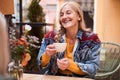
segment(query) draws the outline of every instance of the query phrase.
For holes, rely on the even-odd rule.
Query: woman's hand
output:
[[[52,44],[48,45],[46,48],[46,52],[45,53],[49,56],[51,56],[55,54],[56,52],[55,46]]]
[[[63,58],[61,59],[57,59],[57,64],[59,69],[63,70],[67,69],[70,64],[69,59],[67,58]]]

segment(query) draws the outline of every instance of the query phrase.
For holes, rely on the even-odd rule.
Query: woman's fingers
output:
[[[52,44],[51,44],[47,46],[46,49],[46,54],[50,56],[55,54],[56,52],[55,46]]]
[[[59,69],[64,70],[68,68],[69,64],[69,59],[65,58],[61,59],[62,60],[58,59],[57,60],[58,68],[61,68]]]
[[[60,60],[62,64],[67,65],[69,65],[69,59],[68,58],[64,58]]]
[[[50,49],[52,49],[56,47],[52,44],[51,44],[46,47]]]
[[[66,69],[66,66],[59,61],[61,60],[57,60],[57,64],[59,69],[64,70]]]

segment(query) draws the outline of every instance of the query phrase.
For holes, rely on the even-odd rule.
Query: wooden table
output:
[[[28,74],[24,73],[23,76],[23,80],[92,80],[94,79],[82,78],[75,77],[71,77],[57,76],[46,75],[32,74]]]

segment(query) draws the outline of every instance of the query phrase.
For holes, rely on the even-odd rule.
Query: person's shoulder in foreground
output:
[[[10,54],[9,56],[10,53],[9,52],[8,39],[7,26],[6,21],[4,16],[0,11],[0,80],[14,80],[10,78],[9,78],[6,71],[7,71],[7,63],[8,65]]]

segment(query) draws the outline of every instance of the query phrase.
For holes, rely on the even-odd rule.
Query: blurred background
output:
[[[24,35],[31,35],[35,36],[39,38],[39,42],[41,43],[41,41],[45,33],[46,33],[53,30],[56,26],[55,22],[58,15],[57,13],[60,7],[60,5],[66,1],[70,1],[68,0],[0,0],[0,11],[5,15],[8,25],[8,34],[10,31],[9,27],[15,29],[15,34],[17,38],[19,38]],[[99,37],[102,42],[108,41],[109,42],[115,42],[119,44],[120,44],[120,4],[120,0],[73,0],[76,1],[80,4],[82,9],[84,13],[85,23],[86,23],[86,27],[92,31],[98,34]],[[29,62],[28,66],[26,68],[26,72],[35,72],[38,70],[36,66],[36,63],[35,65],[30,67],[31,64],[34,63],[35,60],[39,49],[37,49],[34,55],[33,61]],[[29,26],[33,29],[31,29],[25,33],[26,31],[25,26]],[[120,76],[120,70],[113,76],[117,76],[116,75]],[[115,80],[120,79],[115,77],[111,80]]]

